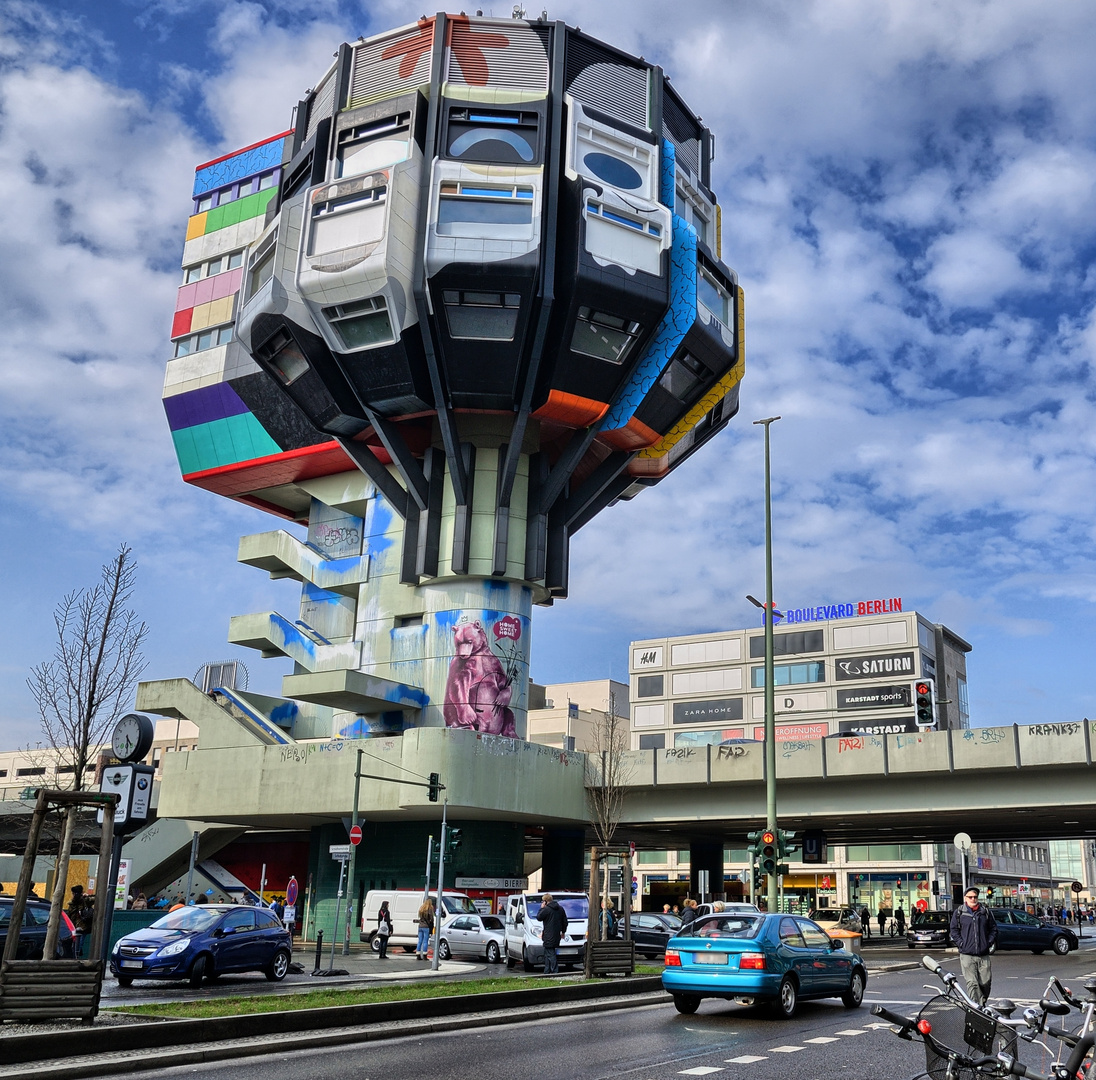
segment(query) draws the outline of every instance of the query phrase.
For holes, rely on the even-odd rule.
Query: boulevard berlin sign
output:
[[[787,609],[776,620],[785,624],[820,621],[902,612],[902,597],[892,597],[891,598],[868,600],[839,604]],[[764,611],[760,622],[764,626]]]

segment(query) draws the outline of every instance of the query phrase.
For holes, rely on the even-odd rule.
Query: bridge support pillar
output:
[[[709,877],[709,896],[704,899],[723,897],[724,890],[723,845],[721,841],[702,840],[692,839],[690,843],[690,894],[695,898],[700,898],[699,882],[699,871],[707,869]]]
[[[542,886],[545,890],[583,891],[584,847],[584,829],[557,829],[546,830],[543,843]]]

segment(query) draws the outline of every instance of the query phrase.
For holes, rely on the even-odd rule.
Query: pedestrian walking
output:
[[[686,928],[694,922],[697,916],[697,901],[691,898],[686,898],[683,903],[683,908],[681,914],[681,922],[680,931],[684,932]]]
[[[881,937],[885,936],[886,917],[885,910],[881,905],[878,911],[877,920],[879,931]]]
[[[379,943],[379,959],[386,959],[388,942],[393,929],[388,901],[383,901],[378,914],[378,928],[377,935]]]
[[[601,931],[601,940],[608,940],[616,936],[616,921],[613,901],[603,899],[601,903],[600,927]]]
[[[961,966],[968,994],[981,1004],[986,1004],[990,993],[992,977],[990,954],[995,950],[997,942],[997,925],[989,908],[978,903],[979,890],[972,886],[967,889],[964,895],[964,904],[953,913],[950,924],[950,934],[960,953]]]
[[[542,905],[536,917],[543,925],[542,939],[544,954],[544,974],[558,974],[558,948],[568,925],[567,914],[549,892],[542,895]]]
[[[862,925],[864,936],[869,939],[871,938],[871,918],[869,909],[865,905],[860,912],[860,918]]]
[[[898,936],[904,936],[906,931],[906,919],[905,912],[900,904],[895,913],[895,920],[896,920]]]
[[[416,958],[420,960],[426,960],[430,944],[430,940],[434,925],[435,915],[433,901],[427,898],[420,907],[418,911],[418,937],[416,953]]]

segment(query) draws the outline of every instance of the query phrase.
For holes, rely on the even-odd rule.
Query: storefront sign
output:
[[[528,878],[524,877],[459,877],[455,878],[455,888],[459,890],[476,889],[511,890],[516,892],[526,890],[528,886]]]
[[[908,733],[920,731],[913,718],[883,721],[865,720],[844,720],[839,722],[839,731],[843,734],[877,735]]]
[[[915,676],[914,656],[911,652],[896,654],[870,654],[836,659],[834,663],[836,680],[843,681],[874,678],[884,676],[902,675]]]
[[[912,705],[911,686],[907,685],[876,686],[859,689],[841,689],[837,691],[837,706],[839,710],[894,707],[908,707]]]
[[[812,739],[820,739],[829,734],[829,728],[827,723],[780,725],[776,727],[775,732],[777,741],[794,741]],[[754,738],[759,741],[763,741],[765,736],[765,728],[760,726],[754,728]]]
[[[888,598],[838,604],[785,609],[782,617],[785,624],[857,617],[902,612],[902,597]],[[764,626],[764,611],[761,615],[761,625]],[[778,616],[776,623],[782,621]]]
[[[743,719],[743,698],[737,698],[673,702],[673,724],[735,721]]]
[[[656,647],[644,649],[633,649],[633,668],[640,668],[661,667],[663,650],[662,647]]]

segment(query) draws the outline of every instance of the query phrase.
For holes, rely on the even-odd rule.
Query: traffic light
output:
[[[939,881],[935,879],[932,882],[932,896],[938,896],[940,891],[939,886]]]
[[[918,728],[927,729],[936,727],[936,703],[934,683],[930,678],[916,682],[915,687],[915,717]]]
[[[759,858],[761,872],[766,875],[774,876],[777,871],[777,835],[772,831],[766,830],[761,836],[761,847]]]
[[[449,856],[453,856],[462,845],[462,829],[458,828],[452,828],[447,831],[447,852]]]
[[[755,831],[748,834],[747,838],[748,842],[747,850],[755,860],[760,857],[762,845],[762,831]]]
[[[777,833],[778,853],[781,859],[787,858],[786,857],[799,851],[799,845],[792,843],[796,834],[793,830],[778,829]]]
[[[440,774],[436,772],[432,772],[429,776],[429,780],[428,797],[430,802],[437,802],[439,798],[440,786]]]

